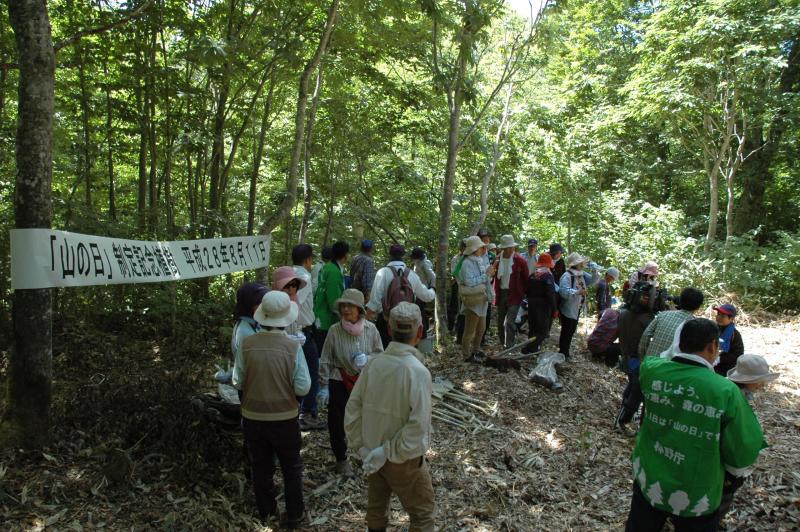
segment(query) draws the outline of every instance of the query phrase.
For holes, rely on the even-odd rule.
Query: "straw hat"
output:
[[[515,241],[513,235],[503,235],[498,246],[499,249],[514,248],[518,247],[518,245]]]
[[[357,307],[362,311],[365,311],[364,294],[359,290],[350,288],[345,290],[342,294],[340,298],[335,301],[335,308],[338,312],[340,304],[344,303],[353,305]]]
[[[567,258],[566,261],[567,267],[571,268],[578,265],[587,263],[588,259],[576,252],[572,252]]]
[[[464,250],[462,254],[466,256],[472,255],[479,249],[486,246],[479,236],[471,236],[466,239],[466,245]]]
[[[264,296],[260,305],[254,314],[254,318],[260,325],[271,327],[286,327],[292,324],[297,319],[299,311],[298,305],[290,300],[289,295],[284,292],[278,290],[274,290],[269,292]]]
[[[731,381],[744,384],[768,382],[775,380],[780,374],[769,371],[769,366],[763,356],[751,354],[744,354],[739,356],[735,367],[728,371],[727,376]]]

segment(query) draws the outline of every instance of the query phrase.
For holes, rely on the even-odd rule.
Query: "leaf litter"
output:
[[[89,352],[79,365],[61,355],[55,359],[57,380],[54,384],[54,444],[41,452],[12,451],[0,456],[0,521],[12,530],[163,529],[273,530],[256,518],[251,484],[245,476],[241,433],[221,429],[190,410],[188,394],[212,389],[207,368],[198,368],[198,359],[213,367],[214,347],[197,357],[167,357],[167,344],[160,346],[161,366],[153,369],[153,345],[142,342],[112,355],[124,363],[115,370],[107,368],[110,355],[106,351]],[[584,320],[574,343],[572,360],[559,372],[564,391],[558,394],[527,380],[536,359],[521,358],[521,369],[509,371],[464,364],[455,347],[429,356],[427,364],[437,379],[434,389],[434,425],[429,459],[436,497],[439,531],[602,530],[622,529],[630,502],[631,471],[628,459],[634,442],[613,431],[612,422],[626,378],[621,373],[590,360],[583,346],[592,321]],[[762,353],[782,377],[767,390],[756,396],[754,408],[761,421],[770,447],[762,453],[755,471],[740,490],[724,525],[729,530],[796,530],[800,522],[800,321],[772,320],[766,323],[752,318],[740,329],[748,352]],[[362,478],[339,479],[333,472],[333,460],[326,431],[304,433],[305,491],[310,530],[354,530],[363,528],[367,485]],[[122,453],[131,461],[113,481],[104,474],[111,458]],[[408,518],[395,498],[391,512],[392,525],[407,530]]]

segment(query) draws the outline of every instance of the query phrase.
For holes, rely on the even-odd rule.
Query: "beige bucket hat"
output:
[[[752,354],[743,354],[737,360],[736,366],[727,372],[727,376],[731,381],[742,384],[765,383],[777,379],[780,374],[769,371],[769,366],[763,356]]]
[[[365,306],[364,295],[361,291],[351,288],[345,290],[340,298],[336,300],[334,306],[338,314],[340,304],[344,303],[353,305],[357,307],[362,311],[365,311]]]
[[[298,305],[290,300],[289,295],[283,291],[273,290],[264,295],[261,303],[254,313],[254,318],[260,325],[271,327],[286,327],[292,324],[297,319],[299,311]]]
[[[487,245],[482,241],[480,237],[476,236],[471,236],[466,239],[466,246],[462,254],[466,256],[472,255],[479,249]]]
[[[567,258],[566,261],[567,267],[571,268],[572,267],[580,264],[584,264],[588,262],[588,259],[576,252],[572,252]]]
[[[515,241],[513,235],[503,235],[498,246],[499,249],[514,248],[520,246]]]

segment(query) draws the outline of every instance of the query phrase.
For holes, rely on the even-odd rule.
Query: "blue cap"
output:
[[[364,239],[361,243],[361,247],[362,251],[369,251],[373,249],[373,245],[374,245],[373,241],[368,239]]]
[[[564,253],[564,248],[558,243],[552,243],[549,248],[549,252],[551,256],[556,253],[559,252]]]
[[[731,304],[724,304],[722,305],[713,307],[714,310],[722,314],[726,315],[730,317],[735,317],[737,314],[737,310],[735,306]]]
[[[530,238],[527,243],[528,247],[537,246],[538,246],[538,240],[534,238]]]

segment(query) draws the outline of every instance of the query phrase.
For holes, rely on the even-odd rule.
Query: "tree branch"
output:
[[[54,44],[54,50],[57,52],[66,47],[77,43],[84,37],[91,35],[97,35],[118,27],[144,15],[145,11],[153,4],[153,0],[149,0],[120,19],[106,25],[81,31],[66,39],[58,42]]]

